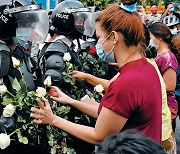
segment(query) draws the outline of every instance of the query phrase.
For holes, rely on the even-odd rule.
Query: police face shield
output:
[[[83,34],[87,36],[92,37],[94,35],[95,31],[95,20],[97,16],[101,11],[97,11],[97,12],[90,13],[88,17],[85,21],[85,25],[84,23],[85,29]]]
[[[91,11],[90,13],[90,9],[86,8],[80,8],[79,8],[76,13],[73,13],[74,19],[74,24],[77,31],[83,34],[85,30],[85,22],[88,17],[89,15],[90,17]],[[82,13],[81,10],[81,9],[82,9]]]
[[[0,0],[0,6],[5,5],[14,6],[15,7],[20,6],[24,6],[28,5],[35,4],[35,1],[33,0]]]
[[[47,36],[49,28],[49,21],[47,12],[44,10],[32,10],[34,11],[29,11],[16,13],[14,14],[17,20],[18,28],[16,28],[16,35],[15,39],[18,43],[23,44],[29,41],[31,41],[39,44],[44,42]]]

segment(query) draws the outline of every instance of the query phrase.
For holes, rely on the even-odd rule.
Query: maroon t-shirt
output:
[[[120,68],[120,75],[109,87],[101,101],[101,102],[98,110],[99,114],[103,106],[110,109],[121,116],[127,118],[128,120],[125,125],[121,131],[129,129],[136,129],[140,131],[145,135],[152,138],[159,143],[161,143],[161,134],[162,112],[162,98],[160,81],[157,73],[154,67],[148,62],[147,62],[145,58],[141,58],[141,59],[130,62],[126,64]]]

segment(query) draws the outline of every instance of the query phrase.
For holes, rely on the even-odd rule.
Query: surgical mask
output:
[[[137,3],[130,5],[125,4],[121,3],[120,6],[121,8],[129,12],[134,12],[138,9],[136,9],[136,5]]]
[[[29,41],[29,37],[24,37],[18,36],[20,37],[15,36],[17,37],[13,37],[13,40],[15,44],[23,46]]]
[[[114,52],[113,51],[109,53],[108,54],[106,57],[105,61],[107,62],[116,63],[115,57],[114,56]]]
[[[174,8],[170,8],[172,9],[169,9],[169,12],[174,12]]]
[[[29,41],[30,41],[30,36],[32,32],[33,31],[29,28],[18,28],[16,31],[16,37],[13,37],[13,39],[15,43],[23,46],[24,45]]]
[[[100,59],[104,60],[103,61],[109,62],[113,62],[113,63],[117,61],[115,59],[114,56],[113,50],[115,46],[114,44],[110,52],[107,53],[109,54],[104,53],[103,43],[109,38],[111,34],[109,35],[108,35],[102,43],[98,44],[96,44],[96,52]]]
[[[158,45],[154,44],[153,40],[151,39],[150,38],[149,45],[151,47],[153,47],[157,50],[158,49]]]
[[[177,35],[178,32],[177,27],[173,29],[171,29],[172,36],[173,35]]]

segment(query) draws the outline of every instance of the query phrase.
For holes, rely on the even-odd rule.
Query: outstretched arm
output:
[[[99,85],[97,84],[101,84],[104,88],[105,92],[107,90],[111,82],[110,81],[105,79],[99,78],[90,74],[78,71],[73,71],[72,73],[73,77],[80,80],[84,80],[88,82],[90,84],[94,86]]]
[[[127,120],[127,118],[125,118],[117,114],[111,110],[103,107],[99,115],[96,123],[95,128],[77,124],[71,122],[67,120],[61,118],[53,114],[50,106],[47,99],[43,98],[44,103],[45,101],[45,107],[43,103],[40,99],[37,99],[40,109],[33,108],[31,109],[33,113],[31,113],[31,117],[35,118],[34,122],[38,124],[49,124],[69,133],[74,136],[90,143],[95,144],[100,144],[106,137],[110,135],[119,133],[125,124]]]
[[[60,91],[58,87],[52,86],[51,85],[52,90],[56,92],[56,95],[51,97],[54,99],[52,100],[56,100],[54,101],[64,104],[68,104],[74,107],[84,113],[94,118],[97,118],[98,116],[98,109],[99,105],[93,105],[96,103],[95,100],[90,100],[88,101],[93,101],[93,103],[87,103],[73,99],[71,98],[61,91]]]

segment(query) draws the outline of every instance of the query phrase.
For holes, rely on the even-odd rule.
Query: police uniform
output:
[[[42,40],[43,42],[46,35],[44,34],[48,33],[48,26],[49,28],[48,22],[45,25],[44,21],[48,21],[48,17],[46,10],[42,10],[42,6],[35,4],[34,0],[1,0],[0,7],[0,85],[4,84],[11,93],[14,94],[16,93],[12,87],[12,81],[16,78],[20,84],[21,88],[23,91],[27,90],[22,80],[21,72],[16,68],[13,67],[12,56],[19,60],[21,64],[20,69],[27,83],[28,90],[35,90],[35,85],[34,78],[35,76],[37,80],[37,76],[32,74],[37,68],[34,61],[30,59],[30,53],[24,50],[23,45],[29,41],[33,42]],[[19,144],[17,137],[15,140],[11,140],[11,144],[4,150],[0,149],[0,154],[24,154],[37,153],[38,149],[33,147],[30,145]],[[17,126],[16,125],[17,118],[14,113],[14,115],[8,118],[5,118],[2,113],[3,107],[5,107],[1,105],[2,100],[1,96],[0,105],[0,133],[5,133],[9,134],[15,130]],[[15,137],[14,134],[11,139]],[[43,27],[39,29],[39,27]]]
[[[47,76],[51,76],[53,85],[59,86],[61,85],[63,81],[62,76],[62,72],[65,71],[66,68],[65,63],[63,59],[64,53],[70,53],[71,57],[71,62],[79,69],[77,70],[81,70],[82,66],[81,62],[78,56],[78,53],[74,51],[74,44],[66,37],[62,35],[59,36],[58,35],[54,42],[50,42],[45,44],[41,51],[39,58],[40,59],[39,62],[40,68],[42,69],[43,79],[46,79]]]

